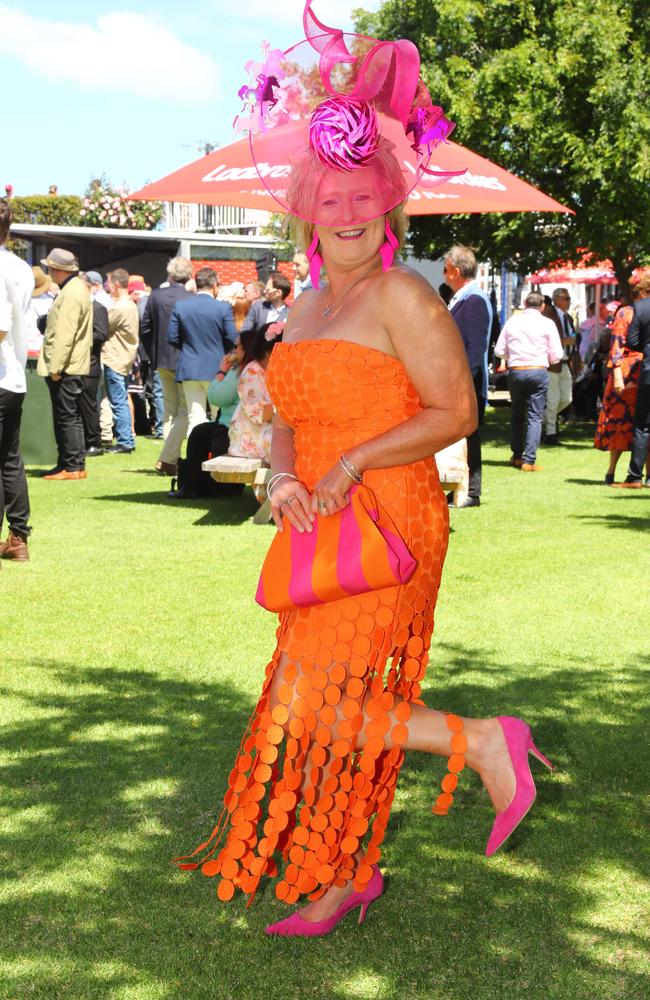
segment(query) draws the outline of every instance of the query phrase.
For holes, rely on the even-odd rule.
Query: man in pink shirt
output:
[[[509,463],[525,472],[539,471],[535,461],[541,436],[542,424],[549,381],[548,366],[562,360],[563,348],[555,323],[541,314],[545,300],[539,292],[531,292],[526,298],[524,311],[511,317],[504,326],[495,347],[495,355],[504,359],[508,367],[508,381],[511,398],[511,438],[512,456]]]

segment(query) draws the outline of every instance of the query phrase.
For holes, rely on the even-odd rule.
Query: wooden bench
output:
[[[271,470],[258,459],[223,455],[208,460],[202,463],[203,471],[209,472],[214,480],[221,483],[239,483],[247,485],[265,487],[271,477]],[[454,506],[459,506],[467,496],[469,474],[467,463],[467,448],[464,438],[435,455],[441,484],[446,492],[452,492],[454,496]],[[269,501],[265,500],[253,518],[253,522],[264,524],[269,522],[271,518]]]
[[[469,473],[467,462],[467,448],[466,439],[463,438],[439,452],[435,456],[441,485],[446,492],[453,492],[453,505],[457,507],[461,505],[468,495]]]
[[[202,470],[209,473],[216,482],[223,483],[238,483],[253,486],[265,487],[271,476],[271,469],[263,465],[262,460],[234,456],[222,455],[202,462]],[[255,524],[264,524],[269,522],[271,518],[270,503],[266,498],[252,519]]]

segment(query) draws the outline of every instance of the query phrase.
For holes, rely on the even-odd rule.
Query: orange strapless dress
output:
[[[220,876],[216,894],[226,901],[240,888],[252,901],[262,876],[276,877],[276,897],[292,904],[304,893],[314,900],[331,885],[353,880],[358,891],[364,888],[378,860],[408,736],[411,703],[419,699],[433,628],[434,612],[448,540],[448,510],[433,457],[409,465],[366,473],[364,479],[392,518],[419,564],[408,584],[280,615],[276,650],[266,670],[264,686],[230,775],[223,811],[209,839],[188,857],[176,859],[180,867],[201,868],[207,876]],[[322,339],[275,346],[266,374],[272,400],[283,418],[294,430],[297,475],[310,488],[334,465],[342,452],[393,427],[417,413],[422,406],[401,362],[377,350],[347,341]],[[456,775],[448,774],[441,799],[450,801]]]

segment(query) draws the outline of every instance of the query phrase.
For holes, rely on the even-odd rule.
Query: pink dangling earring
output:
[[[382,270],[387,271],[392,265],[394,260],[395,252],[399,247],[399,243],[391,228],[388,218],[385,219],[385,229],[386,241],[379,250],[380,255],[382,262]]]
[[[308,249],[306,254],[310,263],[310,277],[313,288],[317,290],[320,288],[320,275],[323,264],[323,260],[318,250],[319,239],[317,234],[314,234],[314,237]]]

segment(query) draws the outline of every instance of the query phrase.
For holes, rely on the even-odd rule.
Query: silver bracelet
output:
[[[266,487],[266,494],[268,499],[271,499],[273,489],[281,479],[286,477],[291,478],[297,482],[299,477],[287,472],[282,473],[278,473],[271,477]]]
[[[362,484],[363,480],[362,475],[351,462],[345,454],[344,452],[339,459],[339,463],[348,477],[358,484]]]

